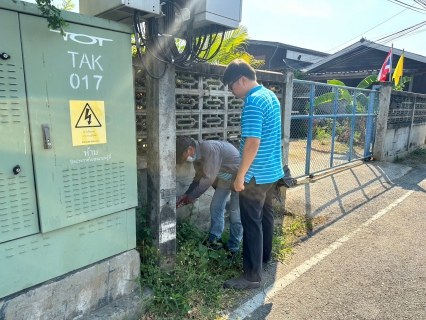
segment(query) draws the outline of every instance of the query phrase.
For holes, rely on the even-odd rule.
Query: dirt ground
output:
[[[312,140],[311,151],[310,172],[314,172],[330,168],[331,148],[332,143],[331,138],[321,140],[315,139]],[[291,169],[292,175],[296,177],[304,175],[305,173],[307,141],[305,140],[291,140],[290,143],[288,164]],[[349,145],[348,144],[335,141],[334,148],[334,157],[333,166],[344,164],[348,162]],[[364,151],[364,145],[354,145],[352,152],[352,159],[362,158]]]

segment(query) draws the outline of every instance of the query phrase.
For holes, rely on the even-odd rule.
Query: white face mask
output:
[[[185,160],[188,162],[194,162],[195,160],[196,159],[190,156],[187,156],[189,157]]]

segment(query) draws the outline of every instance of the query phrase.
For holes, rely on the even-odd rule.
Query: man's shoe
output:
[[[238,255],[238,251],[229,251],[227,256],[227,260],[230,262],[234,262],[236,259]]]
[[[239,277],[231,279],[225,282],[224,281],[223,287],[226,288],[231,288],[235,290],[245,290],[252,289],[260,287],[260,282],[251,282],[247,280],[242,276],[244,275],[240,275]]]
[[[266,262],[262,262],[262,268],[263,270],[267,270],[268,269],[268,265],[269,267],[271,263],[270,261]]]
[[[224,246],[221,239],[218,239],[213,242],[207,241],[207,242],[206,246],[211,249],[215,251],[219,250],[223,248],[224,248]]]

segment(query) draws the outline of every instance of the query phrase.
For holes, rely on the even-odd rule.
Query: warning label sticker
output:
[[[105,110],[104,105],[104,101],[85,101],[71,100],[70,104],[71,126],[73,146],[89,145],[96,144],[102,144],[107,142],[106,137]]]

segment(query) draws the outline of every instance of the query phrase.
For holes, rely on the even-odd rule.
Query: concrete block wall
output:
[[[426,145],[426,124],[414,124],[411,131],[411,136],[408,147],[411,149],[416,148],[423,145]]]
[[[221,77],[226,66],[199,63],[188,69],[176,69],[175,85],[176,107],[176,136],[183,135],[188,135],[197,140],[224,140],[234,144],[238,149],[240,138],[240,127],[239,122],[243,101],[234,97],[221,82]],[[139,187],[139,201],[140,205],[147,202],[147,163],[146,159],[149,148],[147,141],[147,104],[148,104],[146,76],[139,61],[135,58],[134,65],[136,116],[138,157]],[[207,231],[210,225],[210,218],[209,207],[214,191],[212,187],[193,204],[177,209],[176,216],[178,221],[190,217],[200,230]],[[259,71],[257,75],[259,83],[274,91],[284,106],[286,97],[285,90],[289,79],[287,75],[279,73]],[[195,173],[192,164],[186,163],[181,165],[176,165],[176,199],[182,195],[191,183]],[[288,142],[289,134],[283,138]],[[286,149],[283,145],[283,152],[285,153]],[[291,97],[287,100],[291,101]]]
[[[177,218],[178,222],[190,218],[200,230],[205,231],[209,230],[210,224],[210,216],[209,209],[211,200],[214,192],[214,188],[210,188],[192,205],[188,205],[177,209]],[[188,163],[176,166],[176,199],[183,195],[191,183],[195,173],[192,164]],[[142,168],[139,172],[139,206],[144,206],[147,199],[146,195],[147,193],[147,183],[146,170]],[[142,227],[140,224],[138,228]]]
[[[403,157],[417,148],[426,145],[426,124],[414,124],[412,128],[407,127],[403,127],[394,129],[388,129],[386,133],[385,142],[385,152],[383,160],[386,161],[392,161],[399,157]]]
[[[177,209],[177,213],[178,221],[185,219],[190,218],[200,230],[205,231],[209,230],[210,224],[210,213],[209,209],[211,200],[214,192],[214,190],[211,186],[194,204],[185,206]],[[177,181],[176,191],[177,197],[182,196],[191,183],[194,176],[195,172],[191,163],[184,163],[186,164],[177,165],[176,181]]]
[[[410,131],[408,127],[403,127],[395,129],[389,129],[386,131],[385,142],[385,152],[383,160],[386,161],[393,161],[396,156],[400,156],[407,151],[407,144]]]
[[[380,95],[380,102],[376,133],[376,141],[374,151],[374,158],[383,161],[393,161],[398,157],[402,157],[419,147],[426,145],[426,95],[409,92],[403,92],[391,90],[391,83],[383,83]]]

